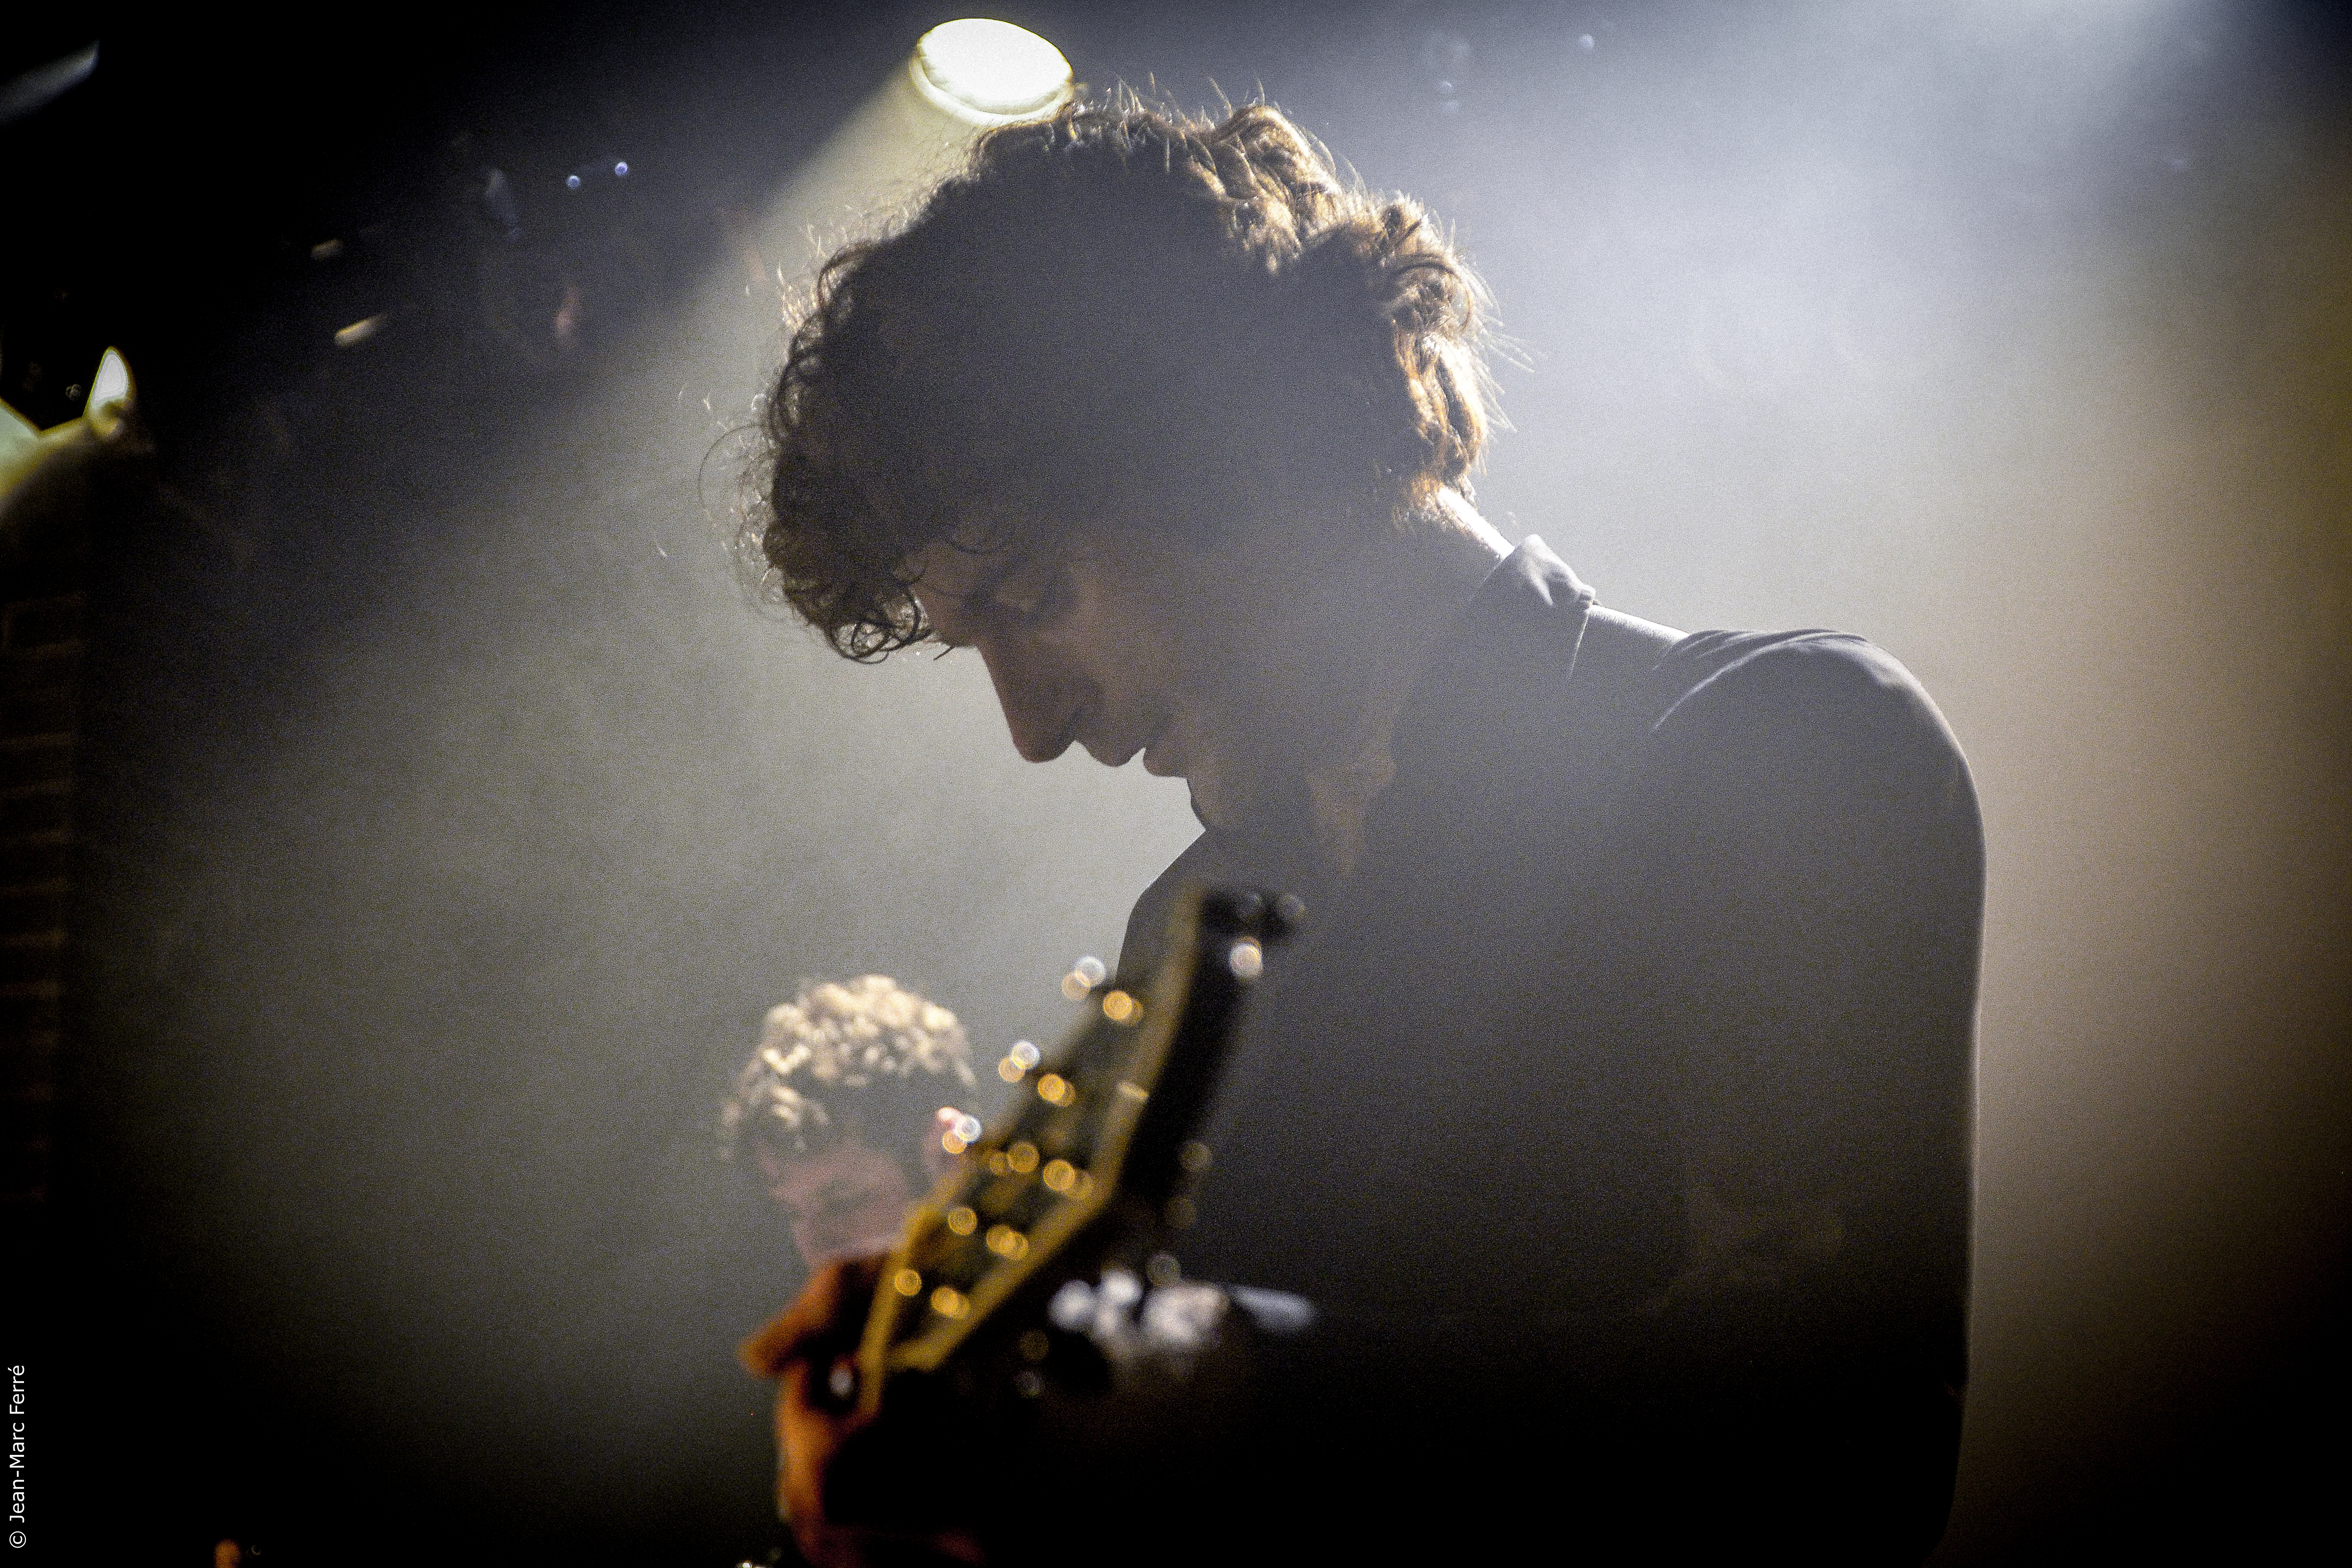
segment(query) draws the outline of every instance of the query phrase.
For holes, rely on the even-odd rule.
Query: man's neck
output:
[[[1391,745],[1395,721],[1432,653],[1509,545],[1457,492],[1443,490],[1394,535],[1379,541],[1339,579],[1351,586],[1349,630],[1335,640],[1347,677],[1337,683],[1343,720],[1306,771],[1306,793],[1317,857],[1339,876],[1349,874],[1361,855],[1364,826],[1371,805],[1394,775]]]

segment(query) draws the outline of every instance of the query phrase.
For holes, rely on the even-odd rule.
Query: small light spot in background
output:
[[[311,247],[310,254],[312,261],[321,263],[334,259],[342,255],[345,247],[341,238],[330,238],[320,242]]]
[[[626,177],[630,172],[630,167],[626,161],[616,163],[614,168],[614,173],[616,177]]]
[[[560,347],[567,350],[574,347],[578,341],[581,324],[584,315],[584,299],[578,286],[566,284],[562,300],[551,323],[552,335]]]
[[[1578,41],[1580,49],[1586,52],[1591,52],[1596,47],[1595,37],[1590,34],[1580,35]]]
[[[333,335],[334,345],[341,349],[352,348],[377,335],[387,319],[380,313],[352,323],[337,331]]]
[[[565,182],[567,188],[576,190],[581,188],[583,184],[581,177],[577,174],[567,176]]]

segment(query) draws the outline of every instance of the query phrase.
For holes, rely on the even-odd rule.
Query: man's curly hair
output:
[[[1445,486],[1465,486],[1490,422],[1480,344],[1485,290],[1447,237],[1411,199],[1371,195],[1339,173],[1321,147],[1275,108],[1253,104],[1214,121],[1127,101],[1068,106],[1051,119],[995,129],[897,232],[845,248],[824,263],[766,407],[740,545],[749,571],[852,659],[874,660],[929,636],[908,575],[916,553],[944,537],[988,549],[1036,547],[1078,527],[1118,525],[1210,536],[1225,525],[1285,514],[1386,526]]]

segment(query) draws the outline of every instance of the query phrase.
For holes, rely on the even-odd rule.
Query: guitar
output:
[[[1013,1101],[914,1212],[884,1267],[856,1358],[856,1408],[870,1418],[916,1383],[938,1392],[944,1380],[962,1405],[1039,1396],[1054,1371],[1097,1383],[1103,1367],[1088,1352],[1073,1301],[1092,1311],[1090,1276],[1101,1279],[1103,1298],[1140,1296],[1139,1274],[1161,1289],[1176,1287],[1180,1271],[1165,1245],[1195,1216],[1191,1189],[1211,1154],[1193,1136],[1222,1069],[1247,992],[1264,971],[1266,947],[1286,938],[1302,911],[1297,900],[1197,889],[1178,902],[1164,963],[1143,994],[1113,986],[1095,991],[1082,1020],[1050,1058],[1028,1049],[1005,1058],[999,1073],[1018,1086]]]

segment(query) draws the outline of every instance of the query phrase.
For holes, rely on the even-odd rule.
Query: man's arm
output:
[[[1666,1042],[1685,1161],[1704,1212],[1694,1215],[1694,1267],[1738,1268],[1705,1210],[1750,1214],[1783,1248],[1874,1270],[1899,1254],[1957,1286],[1964,1280],[1973,1024],[1981,920],[1983,851],[1975,796],[1959,751],[1927,696],[1893,658],[1857,639],[1825,637],[1777,645],[1696,689],[1660,723],[1637,767],[1631,789],[1653,794],[1657,831],[1637,858],[1650,1026]]]
[[[1634,1024],[1662,1044],[1683,1159],[1687,1248],[1661,1325],[1717,1369],[1744,1414],[1764,1501],[1791,1527],[1923,1554],[1940,1530],[1949,1494],[1966,1362],[1974,1025],[1983,890],[1982,828],[1965,763],[1940,715],[1898,663],[1858,639],[1824,636],[1774,644],[1695,689],[1656,727],[1628,783],[1656,830],[1634,858],[1643,934]]]

